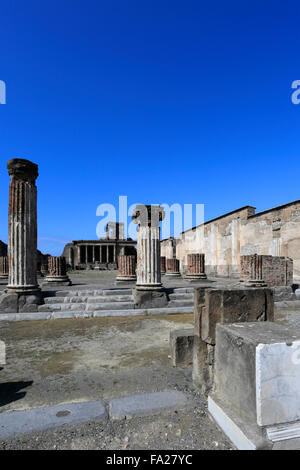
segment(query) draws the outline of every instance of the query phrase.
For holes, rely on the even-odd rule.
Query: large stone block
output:
[[[228,289],[220,290],[208,289],[205,293],[205,305],[201,320],[201,336],[202,340],[210,344],[214,345],[216,341],[215,333],[217,323],[224,323],[245,322],[262,321],[273,321],[274,317],[274,305],[273,294],[271,289],[253,288],[247,289]]]
[[[256,423],[260,426],[266,426],[296,421],[300,419],[300,332],[296,333],[293,329],[269,322],[264,322],[263,324],[255,323],[244,324],[222,325],[217,325],[217,341],[215,355],[215,393],[218,399],[228,405],[244,420]]]
[[[193,327],[192,329],[188,329],[174,330],[170,332],[170,342],[171,358],[173,366],[177,366],[186,367],[191,366],[193,361],[193,352],[194,332]]]
[[[284,442],[284,448],[297,448],[300,435],[300,332],[295,332],[295,328],[279,325],[271,322],[238,323],[229,325],[221,324],[217,325],[215,357],[214,392],[209,398],[209,411],[227,435],[239,449],[252,448],[257,449],[263,447],[278,448],[277,442]]]

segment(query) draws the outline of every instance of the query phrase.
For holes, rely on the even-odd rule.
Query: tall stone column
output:
[[[180,270],[180,264],[179,260],[174,258],[175,259],[166,259],[166,276],[177,277],[181,277]]]
[[[8,236],[9,264],[9,281],[7,289],[7,293],[28,294],[33,294],[40,291],[37,281],[37,190],[35,182],[38,175],[38,166],[30,161],[22,159],[12,159],[7,164],[8,172],[10,176],[9,197]]]
[[[137,279],[136,290],[162,290],[160,263],[160,231],[159,222],[164,219],[165,213],[162,207],[158,206],[145,205],[137,205],[132,217],[134,223],[139,224],[137,235]]]
[[[187,263],[188,271],[186,275],[185,274],[185,279],[193,281],[196,280],[207,279],[207,277],[205,273],[205,256],[206,255],[197,253],[198,254],[188,254],[187,257]]]
[[[9,270],[8,265],[8,257],[6,256],[2,256],[4,257],[0,257],[0,280],[4,280],[8,279],[8,274]]]
[[[48,269],[49,273],[46,277],[43,285],[51,285],[53,286],[66,285],[68,286],[72,284],[67,274],[66,267],[66,262],[64,257],[59,257],[49,256],[48,261]]]
[[[118,270],[119,270],[117,278],[116,276],[116,281],[120,283],[125,282],[132,281],[136,282],[136,260],[134,255],[119,255],[118,260]]]

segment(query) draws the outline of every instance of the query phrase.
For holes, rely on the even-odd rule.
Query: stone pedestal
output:
[[[161,274],[165,274],[166,270],[166,257],[162,257],[160,258]]]
[[[8,264],[8,257],[6,256],[2,256],[4,257],[0,257],[0,280],[7,280],[8,278],[8,271],[9,273]]]
[[[159,206],[141,205],[137,205],[132,217],[134,223],[139,224],[137,235],[137,279],[136,290],[162,290],[160,263],[160,231],[159,222],[164,219],[165,214],[163,208]]]
[[[178,259],[166,259],[166,276],[175,277],[181,277],[180,270],[180,263]]]
[[[118,275],[115,280],[119,283],[126,282],[135,282],[137,278],[136,277],[136,260],[134,255],[120,255],[118,258],[118,268],[119,270]]]
[[[205,273],[205,254],[201,254],[197,253],[199,254],[188,254],[187,257],[187,263],[188,271],[186,275],[185,274],[185,279],[192,281],[195,281],[203,279],[207,279],[207,277]]]
[[[57,257],[49,256],[48,263],[49,275],[47,275],[43,284],[44,285],[51,286],[49,285],[56,286],[66,285],[68,286],[72,284],[67,274],[66,269],[66,262],[64,257]]]
[[[263,279],[263,271],[262,267],[263,263],[263,257],[260,255],[254,254],[256,255],[249,255],[242,258],[247,259],[249,269],[249,273],[248,279],[241,279],[241,283],[242,281],[246,287],[263,287],[267,286]]]
[[[216,335],[214,389],[208,398],[208,409],[210,413],[229,438],[239,450],[286,449],[299,449],[300,429],[300,376],[299,359],[300,335],[293,326],[282,325],[266,322],[226,324],[217,324]]]
[[[35,182],[38,175],[38,166],[30,161],[22,159],[14,159],[7,162],[7,167],[10,178],[9,193],[8,238],[9,266],[9,275],[7,288],[0,300],[0,312],[10,313],[23,312],[32,312],[37,311],[37,307],[42,301],[42,295],[37,280],[37,190]]]

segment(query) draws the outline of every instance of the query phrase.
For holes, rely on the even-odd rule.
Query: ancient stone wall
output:
[[[176,257],[180,262],[182,273],[187,271],[187,255],[191,253],[205,253],[205,268],[207,275],[240,277],[240,256],[254,254],[263,255],[282,256],[292,258],[294,265],[294,282],[300,279],[300,200],[256,214],[253,206],[247,206],[207,222],[203,225],[187,231],[182,234],[182,238],[176,240]],[[170,247],[174,245],[174,240],[166,239],[161,242],[161,256],[170,257]]]
[[[246,255],[241,257],[241,280],[246,281],[253,280],[253,261],[259,257],[261,261],[261,279],[269,286],[291,286],[293,283],[293,260],[287,257],[283,257],[267,255]]]

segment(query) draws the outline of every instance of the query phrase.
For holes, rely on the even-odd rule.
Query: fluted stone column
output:
[[[36,293],[40,291],[37,281],[37,190],[35,182],[38,175],[38,166],[30,161],[22,159],[12,159],[7,164],[8,172],[10,176],[9,199],[8,236],[9,264],[9,281],[7,289],[7,293],[29,294]]]
[[[118,270],[119,270],[117,278],[116,276],[116,281],[121,283],[131,281],[135,282],[136,280],[136,260],[134,255],[119,255],[118,258]]]
[[[162,290],[160,263],[160,231],[159,222],[163,220],[165,215],[163,208],[159,206],[143,205],[137,205],[132,217],[134,223],[139,224],[137,235],[137,279],[136,290]]]
[[[262,268],[262,264],[263,256],[255,254],[253,255],[249,255],[241,256],[241,282],[244,282],[244,285],[248,287],[263,287],[268,286],[263,279]]]
[[[180,264],[179,260],[174,258],[175,259],[166,259],[166,276],[175,277],[181,277],[180,270]]]
[[[71,281],[67,275],[66,266],[66,261],[64,257],[59,257],[49,256],[48,261],[48,267],[49,273],[46,277],[43,285],[53,285],[57,286],[62,285],[71,285]]]
[[[1,280],[5,279],[4,280],[8,279],[9,268],[8,267],[8,257],[6,256],[2,257],[0,257],[0,278]]]
[[[160,258],[161,274],[165,274],[166,270],[166,257],[162,257]]]
[[[197,253],[198,254],[188,254],[187,257],[187,263],[188,271],[186,275],[185,274],[185,279],[193,281],[193,280],[206,279],[207,279],[207,277],[205,273],[205,256],[206,255]]]

